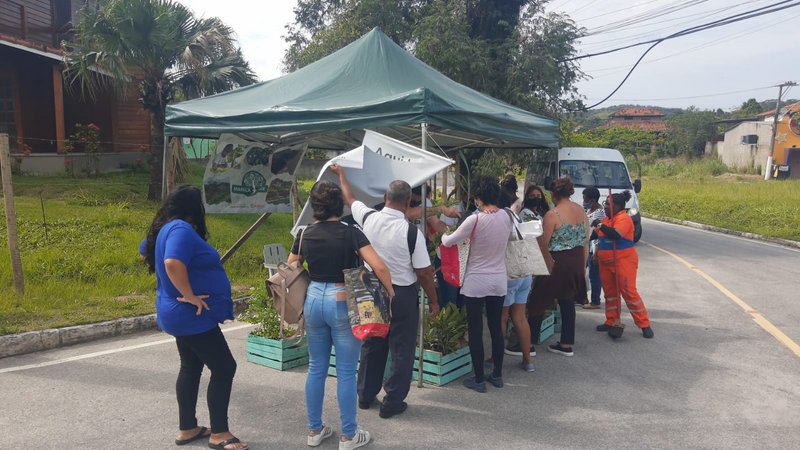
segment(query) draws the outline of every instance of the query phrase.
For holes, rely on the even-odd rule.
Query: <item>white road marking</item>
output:
[[[4,368],[0,369],[0,374],[51,366],[91,358],[128,351],[175,342],[173,338],[169,338],[145,343],[90,353],[40,363]],[[256,326],[252,324],[243,324],[241,325],[228,327],[223,329],[223,333]]]

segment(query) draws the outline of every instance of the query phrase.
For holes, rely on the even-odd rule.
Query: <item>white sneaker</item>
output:
[[[371,439],[369,432],[366,431],[359,428],[353,438],[349,440],[339,440],[339,450],[346,450],[355,449],[363,446],[369,443]]]
[[[332,436],[333,432],[331,428],[327,425],[323,425],[323,428],[317,434],[313,434],[312,435],[310,431],[307,440],[307,445],[313,447],[319,446],[326,438]]]

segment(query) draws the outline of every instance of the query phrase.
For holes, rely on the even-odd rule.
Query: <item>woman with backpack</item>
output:
[[[317,182],[311,189],[309,201],[316,221],[299,233],[294,242],[287,263],[306,261],[311,282],[308,289],[304,305],[304,314],[309,354],[309,370],[306,383],[306,401],[308,424],[307,444],[313,447],[318,446],[333,433],[332,429],[322,421],[324,391],[332,344],[336,351],[337,396],[342,424],[339,449],[353,449],[366,445],[371,439],[369,432],[359,428],[356,420],[357,396],[356,375],[361,343],[353,334],[348,315],[343,270],[360,266],[359,256],[370,266],[386,289],[390,297],[394,297],[390,273],[361,230],[340,221],[344,205],[341,187],[331,182],[323,180]]]

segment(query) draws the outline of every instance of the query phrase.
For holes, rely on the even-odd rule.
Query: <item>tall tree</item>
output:
[[[150,169],[149,199],[160,199],[163,157],[165,112],[167,104],[176,97],[189,98],[216,93],[255,82],[256,78],[237,46],[233,31],[217,18],[197,18],[189,9],[173,0],[99,0],[96,8],[84,7],[74,29],[74,38],[64,43],[67,82],[89,97],[96,97],[102,90],[111,89],[124,94],[133,79],[138,81],[139,100],[151,118]]]
[[[717,130],[715,122],[716,118],[714,112],[700,110],[695,107],[689,107],[687,110],[666,120],[668,135],[668,139],[674,155],[691,156],[702,156],[704,152],[706,143],[715,137]]]
[[[574,84],[584,76],[575,62],[560,62],[576,53],[574,42],[583,33],[568,17],[543,11],[547,0],[403,0],[392,2],[377,0],[300,0],[295,10],[295,22],[287,26],[286,40],[290,45],[283,59],[286,69],[291,71],[317,60],[348,44],[376,26],[380,26],[388,36],[422,60],[456,81],[525,109],[550,114],[582,106]]]
[[[751,98],[741,104],[740,108],[733,113],[733,116],[739,118],[752,117],[764,112],[763,108],[759,102],[755,98]]]

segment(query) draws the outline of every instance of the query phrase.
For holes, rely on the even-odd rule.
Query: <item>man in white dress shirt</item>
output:
[[[401,413],[408,407],[405,400],[410,388],[415,357],[416,335],[419,324],[418,304],[420,284],[428,296],[430,312],[435,315],[439,309],[433,270],[422,233],[407,220],[405,214],[411,199],[411,186],[403,180],[392,181],[385,196],[385,207],[378,212],[354,198],[342,167],[333,164],[331,171],[338,175],[345,202],[350,208],[354,219],[359,224],[375,250],[388,267],[391,273],[395,295],[391,304],[392,315],[389,334],[386,338],[367,339],[362,346],[358,383],[359,408],[369,410],[382,386],[386,394],[380,408],[380,417],[388,418]],[[392,357],[392,369],[389,378],[382,382],[389,352]]]

